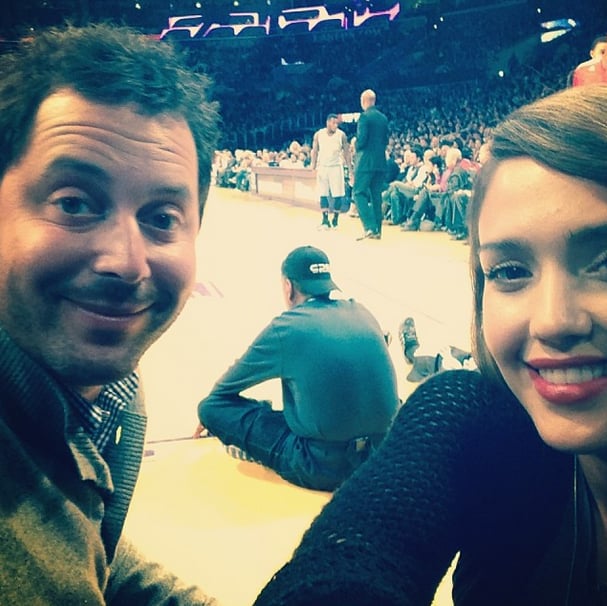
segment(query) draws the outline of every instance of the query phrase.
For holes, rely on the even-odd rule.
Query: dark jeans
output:
[[[390,187],[391,190],[390,199],[392,211],[392,223],[399,224],[408,219],[419,189],[413,185],[409,183],[395,181]]]
[[[444,214],[444,208],[445,194],[437,192],[429,192],[424,187],[416,198],[410,216],[409,221],[412,226],[418,229],[421,221],[424,216],[433,220],[437,223],[442,223]]]
[[[209,431],[227,445],[235,445],[261,464],[272,469],[289,482],[304,487],[319,490],[331,491],[337,488],[369,455],[374,448],[379,445],[383,436],[366,436],[342,442],[335,442],[305,438],[295,435],[287,425],[281,411],[273,410],[268,402],[262,402],[237,396],[237,400],[226,400],[199,407],[200,420]]]
[[[384,171],[364,171],[355,173],[355,179],[353,189],[353,198],[365,231],[371,231],[381,235],[382,221],[383,217],[382,210],[382,190],[384,186],[384,180],[385,176]]]
[[[448,198],[448,212],[449,222],[447,226],[450,230],[458,234],[467,234],[467,210],[470,197],[470,193],[463,191],[455,191]]]

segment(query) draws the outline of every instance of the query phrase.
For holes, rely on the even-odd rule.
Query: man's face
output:
[[[590,57],[596,60],[601,60],[604,65],[607,61],[607,42],[598,42],[595,46],[590,52]]]
[[[187,123],[176,118],[142,116],[129,107],[95,104],[67,89],[45,99],[39,110],[28,149],[20,160],[7,171],[0,183],[0,322],[21,348],[83,394],[91,395],[106,383],[124,376],[134,369],[143,353],[173,321],[189,297],[195,274],[195,241],[199,225],[197,153]]]
[[[336,132],[338,125],[338,119],[336,118],[329,118],[326,123],[327,130],[331,133],[332,133]]]
[[[461,157],[457,149],[455,148],[451,148],[446,152],[445,159],[445,166],[450,169],[453,169],[457,164]]]

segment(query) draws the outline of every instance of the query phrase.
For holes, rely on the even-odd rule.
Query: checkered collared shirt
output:
[[[94,402],[90,402],[73,391],[71,401],[81,420],[84,429],[92,439],[99,451],[103,452],[110,438],[117,430],[119,423],[120,412],[135,398],[139,384],[139,378],[135,372],[123,379],[116,381],[105,386]]]

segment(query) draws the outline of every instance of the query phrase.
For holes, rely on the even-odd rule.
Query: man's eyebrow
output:
[[[151,183],[151,191],[154,195],[163,196],[167,196],[177,198],[187,198],[191,196],[191,192],[189,188],[185,186],[175,185],[161,185],[155,186]]]
[[[64,156],[55,159],[45,168],[44,173],[45,176],[52,176],[56,173],[67,171],[86,175],[99,180],[109,181],[109,177],[105,170],[94,164],[80,160],[77,158]]]
[[[111,181],[111,177],[104,169],[93,163],[87,162],[72,156],[63,156],[55,159],[45,168],[43,176],[50,179],[64,172],[69,172],[75,175],[80,175],[85,176],[103,184],[107,184]],[[189,187],[180,183],[174,183],[176,184],[148,181],[148,188],[154,195],[185,199],[191,196],[191,192]]]

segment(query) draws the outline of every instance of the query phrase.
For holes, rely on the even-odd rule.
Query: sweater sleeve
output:
[[[119,542],[116,554],[111,566],[111,572],[108,587],[105,594],[108,606],[120,606],[126,604],[144,604],[148,606],[216,606],[217,602],[208,596],[199,588],[185,584],[158,564],[145,560],[135,547],[124,538]]]
[[[353,606],[419,606],[431,603],[436,589],[457,551],[466,528],[465,513],[471,492],[479,497],[474,481],[468,477],[475,460],[481,457],[500,427],[491,408],[489,390],[476,371],[448,371],[436,375],[420,385],[400,410],[387,437],[381,446],[334,495],[304,536],[291,561],[278,572],[259,595],[254,606],[316,606],[342,604]]]
[[[202,402],[207,403],[220,402],[227,399],[238,398],[240,393],[249,388],[271,379],[280,378],[282,370],[282,350],[279,333],[280,317],[268,325],[256,338],[246,351],[218,380],[209,394]]]

